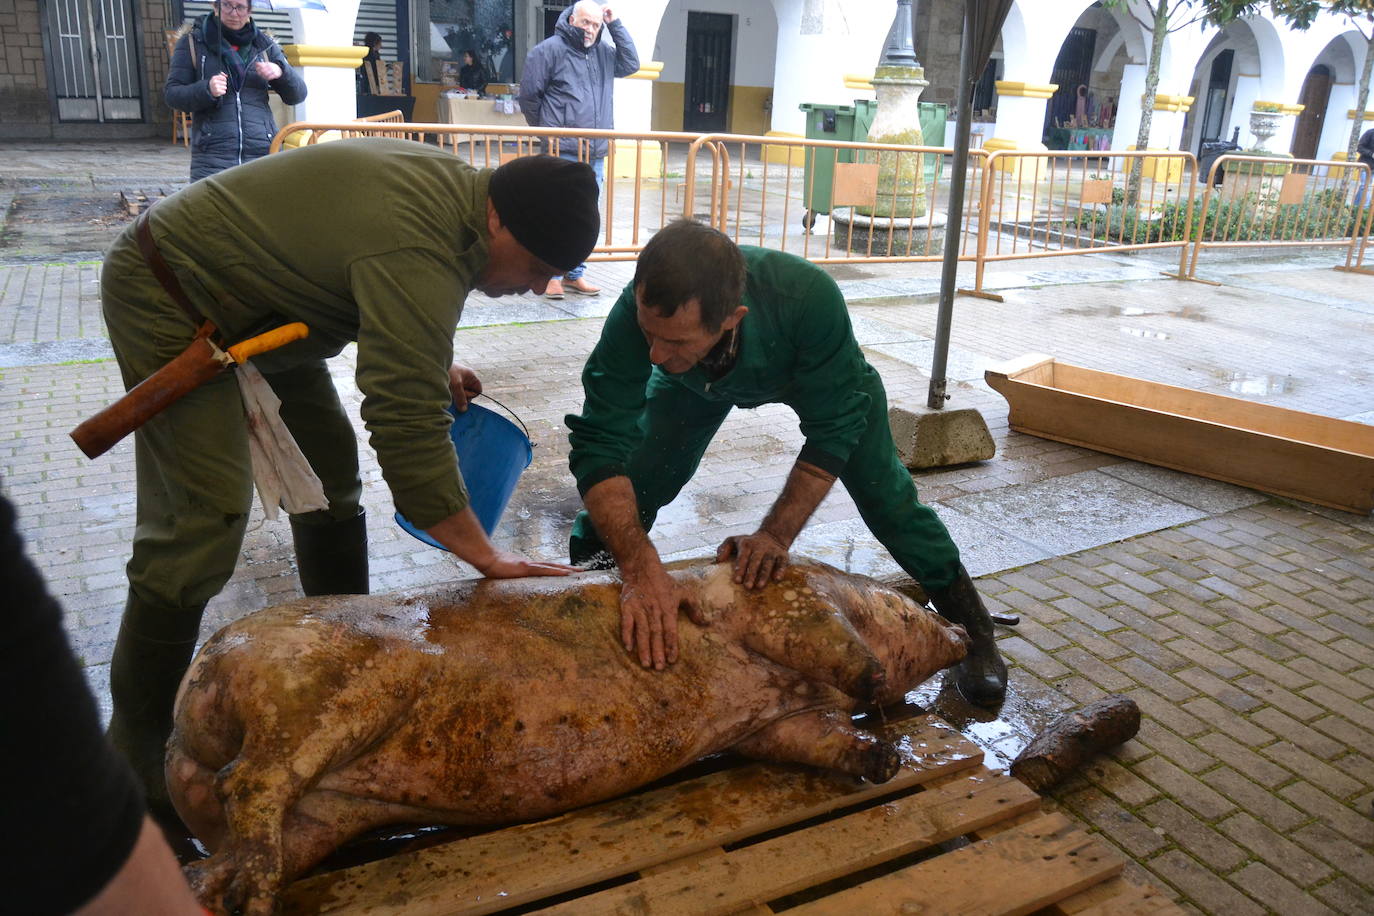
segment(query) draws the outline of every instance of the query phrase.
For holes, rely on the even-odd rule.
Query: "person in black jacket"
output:
[[[460,70],[458,80],[460,88],[481,92],[485,91],[488,80],[484,68],[478,60],[475,50],[464,50],[463,55],[463,65]]]
[[[554,34],[531,49],[525,61],[518,101],[528,124],[532,126],[613,129],[613,78],[627,76],[639,70],[639,57],[628,32],[609,6],[602,7],[593,0],[581,0],[560,15]],[[564,288],[583,295],[598,295],[601,290],[582,279],[585,264],[552,281],[544,295],[550,298],[563,299]],[[609,146],[604,138],[588,140],[588,161],[597,175],[598,183],[604,183],[604,161]],[[577,161],[579,143],[563,138],[558,150],[559,156]],[[614,41],[614,50],[602,41],[602,26],[609,30]]]
[[[157,825],[149,818],[134,775],[101,734],[97,708],[63,628],[61,609],[24,553],[12,505],[0,495],[0,592],[6,596],[6,635],[0,646],[0,740],[9,751],[0,756],[0,779],[8,787],[0,827],[0,878],[6,890],[3,911],[38,916],[73,913],[79,916],[137,913],[152,916],[195,916],[202,913]]]
[[[381,49],[383,45],[383,38],[378,32],[367,32],[364,37],[364,45],[369,49],[361,64],[356,71],[357,94],[364,95],[372,95],[372,84],[380,84],[378,68],[381,62]]]
[[[1370,170],[1374,170],[1374,128],[1362,133],[1357,145],[1357,152],[1358,160]],[[1370,179],[1370,171],[1362,171],[1360,175],[1360,183],[1354,199],[1355,210],[1360,210],[1364,202],[1364,195]],[[1374,201],[1373,194],[1370,201]]]
[[[190,175],[192,181],[265,155],[278,129],[268,103],[268,91],[276,91],[285,103],[295,105],[307,97],[304,80],[291,68],[277,42],[256,28],[251,18],[251,0],[215,0],[213,12],[196,22],[178,39],[163,94],[169,107],[192,114],[192,157]]]

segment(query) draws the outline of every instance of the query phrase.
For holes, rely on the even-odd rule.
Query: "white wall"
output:
[[[675,0],[667,5],[660,21],[651,57],[664,63],[661,79],[667,82],[685,82],[685,38],[687,33],[688,11],[730,14],[734,16],[734,50],[731,77],[732,85],[751,86],[772,86],[774,74],[776,23],[773,9],[769,0]]]
[[[876,68],[883,44],[896,12],[896,3],[884,0],[773,0],[777,16],[777,49],[772,83],[774,87],[772,129],[804,136],[806,120],[799,106],[802,102],[848,105],[858,96],[871,96],[843,86],[846,73],[871,75]]]

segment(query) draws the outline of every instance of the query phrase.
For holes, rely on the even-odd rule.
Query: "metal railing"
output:
[[[494,168],[515,157],[561,150],[589,162],[590,140],[608,140],[605,172],[602,238],[587,261],[600,262],[634,259],[653,232],[692,208],[690,199],[684,199],[684,191],[694,183],[683,176],[681,163],[688,159],[687,150],[700,134],[673,132],[634,132],[565,128],[512,128],[503,126],[389,122],[376,123],[344,122],[327,124],[296,122],[281,129],[270,148],[273,153],[287,145],[292,134],[307,133],[307,144],[319,142],[332,132],[337,136],[389,136],[431,142],[478,168]],[[628,190],[613,178],[617,175],[632,180]],[[703,163],[711,171],[718,165],[714,161]],[[710,181],[695,183],[710,188]]]
[[[337,136],[394,136],[434,143],[477,167],[495,167],[512,158],[561,147],[587,162],[591,139],[608,140],[602,238],[589,261],[632,260],[655,231],[679,216],[702,218],[739,242],[791,252],[820,263],[940,261],[948,196],[947,148],[736,135],[411,123],[390,112],[355,122],[287,124],[272,143],[274,153],[303,133],[306,145]],[[1374,197],[1374,177],[1362,163],[1225,155],[1213,163],[1200,195],[1197,159],[1187,152],[1147,151],[971,151],[957,258],[975,264],[974,295],[999,299],[984,289],[986,265],[1010,260],[1178,248],[1178,278],[1194,280],[1203,248],[1254,246],[1345,246],[1345,270],[1364,271],[1374,219],[1369,199],[1359,211],[1349,199],[1364,176]]]
[[[1369,181],[1369,168],[1363,164],[1330,160],[1292,159],[1226,153],[1212,164],[1197,219],[1196,233],[1186,277],[1195,280],[1199,256],[1204,249],[1231,247],[1345,247],[1347,269],[1361,268],[1374,214],[1374,208],[1355,206],[1352,198],[1362,179]]]
[[[986,264],[1009,260],[1178,247],[1182,272],[1196,193],[1196,159],[1189,153],[1118,151],[997,151],[989,158],[981,191],[975,293],[983,296]]]
[[[713,164],[706,210],[685,212],[684,216],[700,216],[738,242],[789,251],[818,263],[939,261],[945,238],[944,207],[949,193],[943,158],[953,152],[946,148],[792,138],[714,134],[699,137],[687,152],[688,200],[700,200],[695,185],[698,158],[709,153]],[[973,260],[975,247],[972,226],[979,195],[966,196],[960,259]],[[988,153],[971,151],[967,179],[973,188],[981,182]],[[819,225],[827,229],[822,237],[812,230]]]

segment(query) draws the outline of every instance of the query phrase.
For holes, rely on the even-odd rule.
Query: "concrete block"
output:
[[[984,418],[977,410],[970,408],[933,410],[923,407],[890,406],[888,415],[891,432],[902,462],[909,469],[922,469],[989,460],[995,455],[995,445]]]

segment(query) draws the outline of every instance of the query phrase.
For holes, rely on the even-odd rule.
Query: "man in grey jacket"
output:
[[[613,78],[627,76],[639,70],[639,57],[628,32],[610,7],[603,7],[594,0],[580,0],[560,16],[553,35],[533,47],[526,58],[520,86],[519,103],[528,124],[539,127],[613,128]],[[562,300],[565,289],[588,297],[601,293],[599,288],[582,279],[586,264],[582,264],[561,278],[554,278],[543,295]],[[604,183],[604,163],[608,147],[607,139],[587,139],[587,160],[595,171],[599,185]],[[557,151],[563,159],[579,159],[578,141],[561,138]],[[613,37],[614,49],[601,40],[603,24]]]

